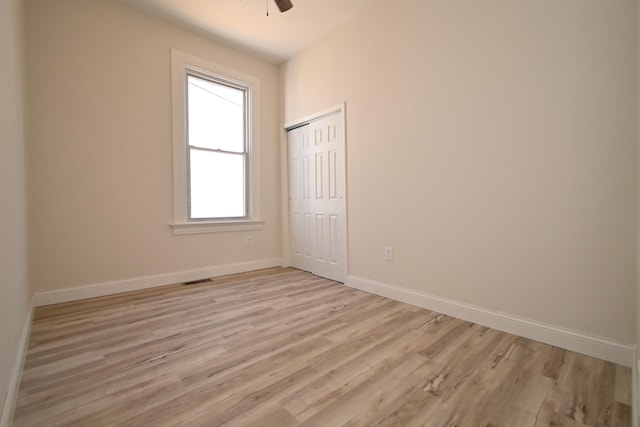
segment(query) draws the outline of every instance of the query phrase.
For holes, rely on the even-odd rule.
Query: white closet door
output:
[[[292,266],[344,283],[346,271],[345,265],[346,253],[346,226],[344,193],[345,179],[344,135],[340,114],[334,114],[289,131],[289,169],[290,221],[292,261]]]
[[[311,186],[310,179],[312,175],[310,171],[311,164],[310,155],[311,157],[309,133],[310,126],[306,125],[289,131],[289,202],[291,247],[291,258],[292,266],[307,271],[312,271],[312,232],[311,227],[312,223],[311,202]]]

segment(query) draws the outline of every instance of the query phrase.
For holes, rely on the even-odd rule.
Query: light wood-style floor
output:
[[[630,369],[373,295],[296,270],[280,268],[229,276],[190,286],[176,285],[120,295],[37,308],[15,416],[15,426],[185,425],[190,426],[421,426],[630,426]]]

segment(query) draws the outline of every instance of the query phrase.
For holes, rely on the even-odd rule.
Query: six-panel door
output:
[[[344,157],[344,139],[340,114],[334,114],[289,131],[289,201],[292,266],[341,282],[345,281],[345,247],[346,231],[344,189],[345,166]]]

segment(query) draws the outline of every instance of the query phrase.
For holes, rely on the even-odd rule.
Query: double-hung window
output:
[[[223,67],[172,49],[173,132],[174,164],[174,221],[172,225],[175,234],[258,229],[262,227],[259,209],[259,194],[258,115],[259,83],[256,78]]]
[[[189,195],[188,200],[189,219],[194,220],[247,218],[246,165],[248,158],[246,139],[246,102],[247,88],[189,70],[187,77],[187,129],[188,167],[189,171],[188,182]]]

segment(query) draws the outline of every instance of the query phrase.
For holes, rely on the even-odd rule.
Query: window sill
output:
[[[183,223],[178,223],[170,224],[173,230],[174,235],[196,234],[239,231],[259,230],[264,228],[264,221],[260,220],[231,220],[229,221],[198,221]]]

